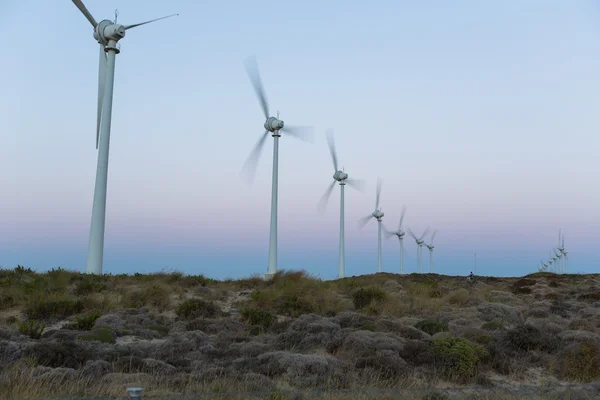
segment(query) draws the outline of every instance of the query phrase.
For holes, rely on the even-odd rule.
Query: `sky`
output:
[[[377,224],[373,220],[360,231],[356,221],[374,211],[376,179],[383,179],[381,202],[385,226],[397,227],[402,205],[407,207],[404,227],[421,233],[427,227],[438,230],[434,250],[435,272],[463,276],[473,270],[476,252],[478,275],[517,276],[533,272],[556,244],[560,227],[564,230],[571,272],[597,273],[600,249],[599,120],[600,94],[600,4],[597,0],[456,1],[404,1],[312,0],[300,1],[86,0],[86,5],[97,20],[112,19],[117,8],[120,23],[131,24],[178,12],[180,16],[128,30],[117,56],[111,137],[103,272],[116,273],[174,270],[221,279],[263,274],[267,270],[272,158],[272,138],[263,152],[252,188],[238,177],[243,163],[264,130],[262,113],[243,65],[247,56],[256,56],[273,115],[277,110],[287,125],[314,125],[317,139],[313,145],[283,135],[280,141],[279,186],[279,269],[302,269],[325,280],[337,277],[340,187],[334,192],[323,216],[316,208],[334,173],[324,131],[334,129],[339,161],[351,177],[366,180],[365,192],[346,189],[346,275],[357,275],[377,272]],[[0,35],[5,38],[0,84],[0,267],[12,268],[19,264],[41,271],[59,267],[85,272],[97,156],[95,143],[98,49],[91,26],[71,1],[0,0]],[[399,242],[394,237],[383,242],[383,271],[399,273]],[[405,238],[405,272],[417,272],[416,243]],[[429,270],[428,255],[424,250],[424,269]]]

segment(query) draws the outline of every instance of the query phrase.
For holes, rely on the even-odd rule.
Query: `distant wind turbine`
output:
[[[328,187],[319,204],[319,210],[323,212],[334,189],[336,182],[339,182],[341,194],[340,207],[340,224],[339,247],[339,271],[338,276],[340,279],[345,277],[345,259],[344,250],[345,246],[344,239],[344,188],[346,184],[360,191],[363,191],[364,185],[364,181],[355,179],[350,179],[348,174],[338,168],[338,159],[333,136],[333,130],[329,129],[327,133],[327,137],[334,168],[333,181],[329,187]]]
[[[414,239],[418,247],[417,248],[417,255],[419,270],[421,274],[422,272],[422,247],[424,243],[424,239],[425,237],[428,233],[430,229],[426,228],[422,235],[419,237],[416,236],[413,231],[409,228],[408,231],[409,235]]]
[[[399,240],[400,248],[400,274],[403,274],[403,255],[404,251],[403,238],[405,233],[402,229],[402,225],[406,210],[406,206],[403,206],[400,218],[399,226],[397,231],[393,232],[386,229],[383,231],[387,239],[393,236],[397,236]]]
[[[382,219],[384,215],[379,206],[380,201],[380,197],[382,184],[381,179],[378,179],[377,184],[376,201],[375,210],[369,215],[360,219],[358,223],[360,230],[374,217],[378,222],[378,272],[382,272],[382,258],[381,241],[382,223]]]
[[[431,240],[430,238],[430,243],[426,245],[429,251],[430,267],[430,273],[432,273],[434,272],[433,265],[433,250],[435,246],[434,245],[434,239],[437,233],[437,230],[435,230],[432,235]]]

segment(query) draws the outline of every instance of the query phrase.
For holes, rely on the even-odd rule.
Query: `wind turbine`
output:
[[[564,261],[564,272],[567,273],[568,273],[568,260],[567,256],[568,252],[565,250],[564,241],[564,234],[563,232],[561,246],[559,249],[563,256]]]
[[[435,230],[432,235],[431,239],[430,240],[430,244],[426,244],[426,248],[427,247],[429,251],[430,267],[430,273],[433,273],[433,250],[435,246],[434,245],[434,239],[437,233],[437,230]]]
[[[561,272],[563,273],[567,272],[565,271],[564,248],[564,233],[562,237],[562,243],[561,240],[561,231],[559,228],[559,237],[557,250],[559,251],[559,256],[561,268]]]
[[[379,206],[380,198],[382,183],[379,178],[377,182],[376,201],[375,210],[369,215],[360,219],[359,222],[359,229],[361,229],[372,219],[370,218],[375,218],[378,222],[378,272],[382,272],[382,263],[381,230],[381,225],[384,214],[381,210]]]
[[[557,273],[562,273],[562,253],[557,249],[553,249],[554,255],[555,253],[554,259],[555,261],[558,260],[558,268]]]
[[[327,133],[328,144],[334,167],[333,181],[327,189],[320,202],[319,208],[322,212],[324,210],[337,182],[339,183],[341,192],[340,209],[340,224],[339,247],[339,271],[338,276],[340,279],[345,277],[344,224],[344,189],[346,184],[347,184],[361,191],[363,190],[364,184],[363,180],[351,179],[349,178],[348,174],[338,168],[338,159],[334,141],[333,130],[329,129]]]
[[[260,103],[264,117],[266,120],[264,124],[265,131],[256,144],[245,163],[242,169],[242,174],[246,174],[247,182],[251,186],[255,174],[259,158],[269,133],[274,138],[273,157],[271,209],[270,222],[269,256],[267,273],[265,275],[265,279],[270,279],[277,271],[277,230],[278,226],[277,221],[278,195],[278,158],[279,140],[282,132],[292,137],[306,141],[312,142],[313,128],[300,126],[285,126],[283,121],[279,119],[279,112],[276,117],[270,116],[268,103],[255,58],[251,57],[246,60],[246,69]]]
[[[409,227],[408,232],[415,241],[417,245],[418,246],[417,251],[418,264],[420,273],[422,273],[422,247],[424,243],[424,239],[425,237],[428,233],[430,229],[426,227],[426,229],[420,237],[417,237],[411,229]]]
[[[71,0],[91,24],[94,29],[94,38],[99,44],[99,67],[97,112],[96,145],[98,152],[97,166],[89,241],[86,273],[102,274],[107,186],[109,150],[115,67],[116,54],[120,54],[119,40],[124,38],[127,30],[156,21],[178,15],[175,14],[132,25],[122,25],[117,23],[117,13],[115,13],[115,21],[105,20],[97,22],[81,0]]]
[[[392,232],[386,229],[383,231],[387,238],[394,236],[394,235],[398,237],[400,245],[400,274],[403,274],[403,254],[404,250],[403,239],[405,233],[402,229],[402,225],[406,210],[406,206],[403,206],[399,223],[398,230],[394,232]]]

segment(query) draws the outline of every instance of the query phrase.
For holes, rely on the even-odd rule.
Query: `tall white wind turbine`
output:
[[[119,40],[124,38],[127,30],[156,21],[178,15],[175,14],[132,25],[122,25],[117,23],[115,14],[115,21],[105,20],[97,22],[81,0],[71,0],[91,24],[94,30],[93,37],[99,44],[99,67],[97,112],[96,145],[98,152],[97,166],[89,241],[86,271],[87,273],[102,274],[107,186],[110,135],[116,54],[120,54]]]
[[[428,233],[430,229],[426,227],[426,229],[420,237],[417,237],[411,229],[409,227],[408,232],[410,236],[414,239],[417,245],[417,255],[419,270],[421,274],[423,272],[422,267],[422,247],[424,243],[424,239],[425,237]]]
[[[564,232],[562,235],[561,247],[559,249],[563,256],[563,261],[564,265],[563,270],[564,268],[564,273],[568,273],[568,260],[567,255],[568,253],[565,248],[564,241]]]
[[[242,169],[242,173],[245,177],[248,184],[251,185],[255,174],[259,158],[269,133],[274,139],[273,153],[272,186],[269,249],[269,257],[267,271],[265,275],[265,279],[271,279],[278,269],[277,264],[277,231],[278,225],[277,220],[278,198],[278,160],[279,140],[282,132],[289,136],[309,142],[313,140],[313,128],[304,126],[285,126],[283,121],[279,119],[279,114],[275,117],[270,116],[268,103],[255,58],[251,57],[246,60],[246,69],[260,103],[264,116],[266,120],[264,124],[265,131],[256,144],[245,163]]]
[[[384,228],[384,233],[387,239],[395,235],[399,239],[400,249],[400,274],[403,274],[403,255],[404,251],[403,238],[405,236],[405,232],[402,229],[402,225],[406,210],[406,206],[403,206],[401,214],[399,223],[398,230],[393,232],[388,230]]]
[[[328,144],[334,167],[333,181],[327,189],[320,201],[319,206],[319,210],[323,212],[334,189],[336,181],[340,186],[341,195],[340,200],[340,224],[339,247],[339,269],[338,276],[340,279],[345,277],[345,253],[344,230],[344,189],[346,184],[363,192],[364,186],[364,181],[355,179],[350,179],[348,174],[338,168],[338,159],[334,141],[333,130],[329,129],[327,133]]]
[[[561,273],[566,273],[565,268],[564,247],[564,233],[562,237],[561,235],[561,230],[559,230],[559,236],[557,249],[559,253],[560,267]]]
[[[381,239],[382,225],[381,225],[384,214],[381,210],[379,206],[382,183],[379,178],[377,182],[376,201],[375,210],[369,215],[360,219],[358,224],[361,230],[373,217],[378,221],[378,272],[382,272],[382,244]]]
[[[433,273],[434,271],[433,265],[434,267],[433,260],[433,251],[435,247],[434,244],[434,239],[437,233],[437,231],[436,229],[433,233],[429,244],[426,244],[427,249],[428,247],[429,253],[430,269],[430,273]]]

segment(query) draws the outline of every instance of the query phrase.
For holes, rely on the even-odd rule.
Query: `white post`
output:
[[[106,79],[102,109],[102,116],[98,149],[98,153],[97,166],[90,231],[86,272],[90,274],[102,274],[104,241],[108,167],[110,136],[114,79],[116,55],[118,51],[116,47],[116,42],[111,40],[106,48],[107,52]]]
[[[340,183],[341,192],[340,209],[340,231],[339,254],[339,277],[340,279],[345,277],[345,258],[344,254],[345,250],[344,245],[344,192],[345,184],[342,180]]]
[[[280,136],[279,131],[275,131],[272,135],[274,137],[273,158],[272,185],[271,211],[270,228],[269,253],[268,271],[265,275],[265,279],[270,279],[277,271],[277,215],[278,193],[278,141]]]
[[[382,256],[381,237],[381,219],[378,219],[378,272],[381,273],[382,271]]]

